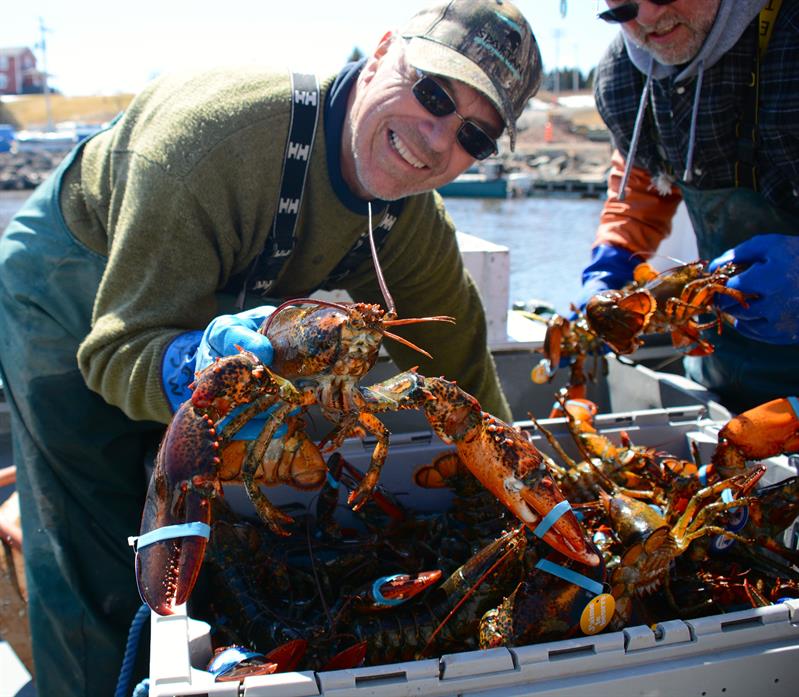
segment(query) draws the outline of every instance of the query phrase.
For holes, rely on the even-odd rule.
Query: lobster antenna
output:
[[[524,523],[510,533],[509,541],[514,543],[479,577],[436,628],[429,638],[419,654],[420,657],[423,657],[435,638],[448,622],[451,618],[460,608],[477,590],[486,580],[494,570],[508,558],[517,548],[520,543],[516,541],[518,540],[525,527]]]
[[[556,400],[560,405],[564,413],[569,425],[569,430],[580,454],[589,467],[600,480],[604,489],[611,493],[617,491],[618,487],[608,475],[593,462],[592,455],[580,438],[575,435],[574,431],[576,419],[572,413],[566,407],[566,400],[562,390],[556,393]]]
[[[432,355],[428,352],[406,339],[394,333],[383,330],[379,332],[384,336],[392,339],[418,352],[432,360]]]
[[[373,263],[381,292],[385,301],[388,314],[395,315],[395,305],[386,283],[380,266],[374,239],[372,225],[372,215],[371,202],[367,202],[368,216],[368,234]]]

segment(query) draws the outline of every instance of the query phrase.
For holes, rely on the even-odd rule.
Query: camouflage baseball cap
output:
[[[528,23],[520,11],[512,3],[501,0],[451,0],[438,2],[416,14],[400,34],[408,40],[408,61],[417,69],[463,82],[485,95],[499,112],[509,133],[511,149],[515,148],[516,120],[541,84],[541,57],[536,40]]]

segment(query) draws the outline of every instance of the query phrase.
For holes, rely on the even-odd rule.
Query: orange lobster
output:
[[[699,323],[694,319],[697,315],[713,311],[712,304],[715,294],[730,295],[743,306],[747,307],[747,295],[726,285],[730,278],[743,269],[732,263],[726,264],[711,272],[707,272],[707,262],[701,260],[657,273],[648,263],[639,264],[634,271],[635,284],[626,289],[604,291],[593,296],[586,305],[585,312],[589,328],[618,354],[632,353],[642,342],[642,334],[670,332],[674,348],[685,349],[688,355],[707,355],[713,352],[713,345],[701,337],[699,331],[716,326],[720,329],[723,315],[716,311],[716,317],[708,323]]]
[[[261,464],[268,452],[270,461],[284,459],[269,448],[276,430],[294,408],[318,404],[324,416],[336,425],[324,441],[334,450],[350,435],[370,433],[377,438],[367,473],[347,500],[356,509],[364,505],[375,489],[388,451],[389,431],[374,414],[403,409],[423,409],[435,431],[446,442],[454,442],[467,466],[496,497],[544,540],[570,558],[594,565],[600,561],[586,544],[582,528],[546,469],[541,454],[518,430],[482,412],[476,399],[443,378],[425,378],[412,369],[368,388],[358,384],[376,362],[383,337],[392,338],[428,356],[425,351],[390,331],[390,327],[429,321],[455,322],[448,316],[396,319],[395,304],[384,281],[372,235],[370,210],[369,238],[377,279],[388,310],[372,304],[343,304],[303,299],[281,304],[259,329],[269,338],[275,352],[270,370],[248,351],[222,358],[198,374],[191,399],[178,409],[163,438],[149,488],[136,547],[136,579],[142,599],[158,614],[173,614],[175,606],[186,603],[199,573],[210,528],[210,499],[222,493],[220,473],[241,478],[256,511],[275,534],[288,535],[283,526],[293,520],[269,501],[257,484],[266,469]],[[225,450],[231,438],[250,418],[272,407],[261,434],[247,447],[239,469],[223,467]],[[306,454],[312,444],[295,434],[296,451],[315,469],[319,462]],[[272,472],[292,471],[288,484],[297,484],[294,467],[270,468]],[[245,406],[220,429],[226,417],[238,406]],[[322,481],[299,476],[303,485]]]

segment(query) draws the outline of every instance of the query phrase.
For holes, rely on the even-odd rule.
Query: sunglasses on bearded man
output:
[[[490,136],[475,122],[465,118],[457,112],[454,100],[441,84],[431,77],[417,70],[420,79],[412,86],[412,91],[418,102],[432,115],[436,117],[443,117],[454,113],[462,121],[456,135],[458,141],[462,148],[474,159],[482,160],[498,152],[496,140]]]
[[[626,23],[636,18],[639,11],[639,2],[627,2],[597,14],[598,18],[610,23]],[[663,6],[671,4],[677,0],[645,0],[657,6]]]

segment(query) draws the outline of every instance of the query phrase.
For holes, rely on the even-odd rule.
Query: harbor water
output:
[[[580,290],[580,273],[590,257],[590,248],[602,206],[601,200],[570,198],[535,198],[496,199],[446,198],[446,204],[451,216],[459,230],[510,249],[510,302],[525,302],[532,299],[543,300],[555,306],[558,312],[567,314],[570,302],[578,297]],[[0,231],[4,230],[8,222],[29,195],[30,191],[0,191]]]
[[[560,314],[568,314],[570,303],[578,299],[581,289],[581,272],[590,259],[590,250],[604,201],[595,199],[540,197],[504,199],[446,198],[445,202],[450,215],[459,230],[508,248],[510,256],[510,302],[526,302],[530,300],[541,300],[553,305]]]

